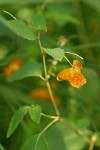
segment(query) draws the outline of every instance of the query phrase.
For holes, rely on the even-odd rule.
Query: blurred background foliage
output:
[[[62,115],[77,129],[84,135],[89,136],[93,134],[98,134],[96,145],[94,149],[99,150],[100,146],[100,138],[99,134],[100,128],[100,72],[100,41],[99,43],[100,35],[100,0],[91,1],[93,0],[45,0],[47,1],[39,0],[0,0],[0,150],[15,150],[20,149],[24,142],[32,135],[42,130],[47,124],[49,120],[43,117],[41,119],[41,123],[42,124],[38,125],[30,120],[28,116],[24,117],[23,121],[16,131],[11,137],[7,139],[6,136],[7,131],[10,120],[14,112],[20,107],[24,105],[28,105],[37,104],[41,105],[42,109],[44,113],[53,115],[55,113],[47,91],[45,85],[39,78],[33,77],[27,78],[13,82],[7,82],[7,67],[13,63],[13,60],[20,59],[23,65],[26,60],[35,60],[42,63],[41,55],[37,41],[29,41],[22,38],[18,36],[10,30],[8,29],[4,20],[5,19],[9,21],[13,19],[11,16],[3,11],[4,10],[9,12],[15,16],[16,18],[24,20],[27,24],[31,25],[32,18],[37,12],[42,11],[46,18],[48,31],[47,33],[42,32],[41,38],[42,46],[50,48],[59,47],[63,47],[65,51],[73,52],[79,54],[84,58],[83,65],[84,66],[82,70],[87,80],[87,84],[80,89],[76,89],[72,87],[66,82],[62,82],[58,83],[53,75],[57,73],[64,68],[70,67],[66,61],[58,62],[56,66],[53,66],[53,61],[51,57],[46,56],[48,70],[50,71],[50,82],[55,96],[56,102]],[[47,143],[48,141],[50,150],[88,150],[88,144],[86,143],[79,137],[74,133],[68,129],[64,128],[62,124],[58,123],[49,129],[46,133]],[[78,57],[66,55],[71,62]],[[39,94],[41,90],[41,97],[35,96]]]

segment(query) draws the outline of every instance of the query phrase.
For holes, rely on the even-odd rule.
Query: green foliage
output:
[[[7,138],[10,137],[11,133],[12,135],[13,133],[16,129],[23,118],[25,114],[26,114],[29,109],[29,106],[25,106],[21,107],[18,111],[16,111],[12,118],[11,123],[10,121],[9,127],[7,133]]]
[[[0,150],[5,150],[5,149],[0,143]]]
[[[32,107],[26,106],[24,106],[22,107],[15,112],[13,116],[9,125],[9,127],[7,133],[7,138],[11,136],[18,126],[27,112],[29,111],[30,117],[32,120],[38,124],[39,124],[41,116],[41,107],[39,106],[30,106]]]
[[[27,150],[28,148],[29,150],[33,150],[34,149],[34,150],[48,150],[48,146],[46,140],[44,136],[42,136],[39,138],[39,135],[35,135],[36,136],[31,137],[24,143],[24,145],[22,146],[21,150]],[[39,138],[39,139],[38,139]]]
[[[53,19],[54,19],[58,22],[60,23],[58,24],[65,22],[76,24],[80,24],[80,22],[75,18],[69,14],[66,15],[65,13],[59,11],[55,11],[55,10],[51,12],[47,12],[46,15],[48,18]]]
[[[10,76],[8,80],[11,81],[17,80],[20,79],[27,77],[35,76],[36,77],[40,77],[42,73],[42,65],[40,63],[29,61],[31,62],[26,62],[22,67],[22,68],[15,73],[11,76]]]
[[[6,19],[0,15],[0,22],[2,23],[9,28],[9,26]]]
[[[35,122],[38,124],[40,123],[41,115],[41,107],[39,106],[31,106],[29,110],[30,118]]]
[[[98,150],[100,147],[100,98],[100,71],[100,56],[99,52],[100,42],[100,37],[99,33],[100,29],[100,0],[56,0],[52,1],[34,0],[0,0],[0,78],[0,150],[17,150],[18,148],[22,150],[83,150],[90,149],[90,144],[86,140],[94,138],[96,139],[92,149]],[[64,59],[64,51],[77,54],[83,57],[81,61],[77,56],[66,53],[68,60],[72,63],[74,59],[80,60],[83,66],[81,73],[85,76],[87,83],[83,86],[77,89],[71,86],[68,81],[62,82],[57,82],[56,77],[59,72],[60,71],[66,68],[71,68],[71,65]],[[52,98],[52,92],[57,106],[61,115],[65,121],[64,123],[55,119],[58,119],[50,97]],[[17,59],[21,59],[23,66],[17,66],[18,64],[12,62]],[[13,21],[11,16],[15,16],[14,19]],[[48,80],[51,83],[49,88]],[[16,80],[16,82],[8,82]],[[53,89],[50,91],[50,86]],[[39,33],[41,38],[39,39]],[[48,93],[47,86],[49,90]]]
[[[31,31],[33,30],[29,30],[31,29],[27,26],[29,25],[26,25],[22,20],[14,19],[16,20],[12,20],[8,22],[10,29],[20,36],[26,39],[31,40],[35,40],[37,38],[35,33],[33,32]]]
[[[40,13],[36,15],[33,17],[32,23],[33,27],[37,30],[42,30],[47,32],[46,21],[44,16]]]
[[[84,2],[96,9],[96,10],[100,12],[100,1],[99,0],[95,0],[95,2],[90,0],[84,0]]]
[[[90,124],[89,120],[87,118],[84,118],[80,119],[77,125],[77,127],[81,129],[82,130],[86,129]]]
[[[52,49],[48,48],[44,48],[43,46],[43,49],[46,53],[50,55],[55,59],[61,61],[63,59],[64,55],[64,50],[60,48],[54,48]]]
[[[72,132],[71,129],[66,128],[66,126],[60,122],[58,123],[49,129],[46,133],[46,138],[48,142],[48,144],[50,148],[50,150],[53,150],[51,149],[55,150],[58,149],[56,150],[61,150],[61,149],[65,150],[69,149],[67,150],[83,149],[83,148],[85,144],[85,142],[81,139],[74,133],[73,134],[73,130]],[[71,121],[67,119],[66,122],[72,126],[74,127],[72,128],[76,128],[76,127],[75,123]],[[78,130],[83,133],[83,129],[82,129],[78,127]],[[71,122],[71,124],[69,123]]]
[[[41,0],[33,0],[35,1],[31,0],[26,1],[28,0],[21,1],[19,0],[12,0],[14,1],[10,0],[1,0],[0,3],[1,4],[19,4],[17,3],[21,4],[25,4],[26,2],[26,4],[33,3],[39,3],[43,1]]]

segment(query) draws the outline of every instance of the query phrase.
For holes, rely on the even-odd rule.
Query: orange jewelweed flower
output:
[[[86,80],[84,76],[83,77],[83,73],[82,75],[80,71],[82,69],[82,65],[78,60],[74,60],[72,66],[72,68],[68,68],[61,71],[57,76],[57,80],[60,81],[66,80],[69,81],[70,84],[74,87],[78,88],[83,85],[86,84]]]
[[[38,100],[52,101],[51,100],[51,99],[50,95],[48,91],[48,89],[44,88],[38,88],[34,90],[32,90],[29,94],[29,96]],[[60,99],[55,96],[54,97],[55,103],[58,104],[60,103]]]
[[[22,65],[22,60],[20,59],[14,59],[10,64],[9,66],[4,68],[5,77],[8,78],[10,76],[19,69]]]

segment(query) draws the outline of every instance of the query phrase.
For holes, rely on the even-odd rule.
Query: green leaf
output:
[[[16,72],[8,78],[8,81],[12,81],[27,77],[34,76],[38,77],[41,76],[42,72],[42,65],[39,63],[31,61],[27,62]]]
[[[46,138],[47,139],[50,150],[82,150],[84,148],[85,144],[85,142],[77,135],[70,129],[61,122],[58,122],[51,127],[50,128],[45,134]],[[71,124],[67,119],[67,124],[71,125],[72,126],[72,122]],[[74,126],[73,126],[74,129],[76,127]],[[85,136],[84,134],[83,136]]]
[[[34,136],[33,136],[28,139],[24,144],[21,149],[22,150],[48,150],[48,145],[44,136],[43,135],[39,136],[39,134]]]
[[[44,14],[39,13],[33,17],[33,27],[38,30],[42,30],[47,32],[46,21],[44,16],[42,15]]]
[[[12,4],[25,4],[23,5],[28,4],[39,4],[43,2],[43,0],[12,0],[14,1],[10,0],[0,0],[0,4],[5,5],[3,4],[7,4],[7,6],[11,5]],[[66,2],[70,2],[74,0],[55,0],[54,2],[60,4],[58,3]],[[52,2],[50,0],[47,2]]]
[[[89,128],[87,127],[91,124],[90,123],[89,119],[88,119],[84,117],[85,118],[81,118],[78,122],[77,125],[77,129],[82,129],[80,130],[84,129],[83,130],[87,128]]]
[[[27,24],[26,24],[21,20],[16,19],[14,20],[8,21],[9,28],[18,35],[26,39],[31,40],[35,40],[37,37],[35,33],[29,28]]]
[[[56,23],[69,22],[74,24],[78,24],[79,25],[80,24],[79,20],[72,16],[72,15],[65,13],[64,13],[60,11],[55,12],[57,11],[47,11],[45,14],[47,18],[51,19],[55,19],[54,20],[58,22]]]
[[[0,15],[0,22],[4,24],[5,26],[9,28],[9,27],[8,23],[6,19]]]
[[[0,150],[5,150],[5,149],[0,143]]]
[[[94,8],[98,11],[100,12],[100,0],[94,0],[96,1],[88,0],[83,0],[83,2],[88,4],[90,6]]]
[[[52,49],[48,48],[44,48],[43,46],[43,49],[46,53],[50,55],[55,59],[61,61],[63,59],[64,55],[64,50],[60,48],[54,48]]]
[[[22,107],[15,112],[12,118],[8,128],[7,134],[7,138],[11,136],[12,133],[13,135],[13,133],[16,129],[23,118],[25,114],[26,114],[30,107],[28,106],[24,106]]]
[[[31,119],[38,124],[40,123],[41,115],[41,107],[40,106],[36,106],[32,105],[34,106],[30,107],[29,112]]]

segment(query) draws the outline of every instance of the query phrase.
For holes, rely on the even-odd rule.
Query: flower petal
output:
[[[86,84],[86,80],[84,76],[79,72],[77,72],[73,75],[75,76],[70,76],[69,80],[68,80],[72,86],[78,88],[83,85]]]
[[[77,60],[74,60],[73,63],[72,68],[65,69],[60,72],[57,76],[57,80],[59,81],[63,81],[64,80],[69,81],[70,84],[74,87],[78,88],[83,85],[86,84],[86,80],[84,76],[83,75],[82,73],[81,75],[80,69],[82,68],[82,64]]]
[[[69,77],[71,73],[70,68],[66,69],[65,69],[60,72],[57,76],[57,80],[59,81],[68,80]]]
[[[74,67],[72,68],[78,71],[80,71],[81,68],[82,70],[82,65],[78,60],[74,60],[73,63],[72,67]]]

